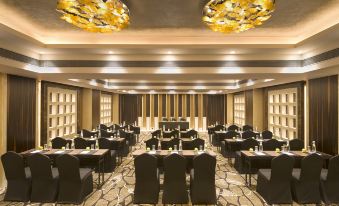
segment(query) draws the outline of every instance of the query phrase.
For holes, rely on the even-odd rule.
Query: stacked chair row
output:
[[[23,156],[14,152],[6,152],[1,158],[7,181],[7,188],[4,200],[9,201],[51,203],[57,202],[60,203],[68,203],[79,204],[83,202],[87,195],[93,192],[93,181],[92,170],[87,168],[80,168],[80,164],[78,158],[67,154],[60,156],[56,159],[56,164],[57,168],[52,167],[50,158],[40,153],[33,154],[27,157],[27,161],[28,167],[25,167],[25,164]]]
[[[251,169],[253,170],[249,172],[246,166],[245,161],[241,155],[241,151],[237,151],[235,155],[235,159],[234,166],[238,173],[242,174],[252,172],[250,173],[255,173],[256,171],[255,167]],[[271,139],[263,142],[263,150],[266,151],[275,151],[277,147],[278,148],[280,149],[283,145],[283,143],[275,139]],[[259,146],[259,142],[256,140],[251,138],[244,140],[241,144],[241,146],[240,150],[246,151],[252,148],[253,149],[257,146]],[[304,143],[302,140],[298,139],[294,139],[289,141],[290,149],[292,151],[301,151],[304,147]],[[262,162],[263,166],[265,166],[265,162]]]
[[[99,149],[109,149],[110,151],[105,157],[104,168],[104,172],[107,173],[113,172],[116,167],[117,152],[117,148],[113,145],[105,138],[100,138],[96,141],[98,141]],[[71,148],[72,141],[59,137],[57,137],[52,139],[51,144],[52,142],[52,148],[55,149],[60,149],[65,148],[68,144],[68,149],[72,149]],[[73,140],[75,149],[85,149],[92,146],[95,146],[96,142],[89,141],[83,138],[78,137]]]
[[[332,157],[329,161],[328,169],[322,169],[323,165],[323,159],[318,154],[314,153],[303,158],[301,162],[301,169],[293,169],[294,162],[294,158],[285,154],[283,154],[273,159],[271,163],[271,169],[260,169],[258,173],[257,192],[266,200],[268,204],[290,204],[294,201],[300,204],[320,204],[322,200],[325,204],[339,204],[339,156]]]
[[[193,168],[190,173],[190,195],[192,204],[216,204],[215,174],[216,158],[206,153],[204,153],[197,156],[193,159]],[[134,204],[158,204],[160,188],[160,175],[157,166],[158,158],[147,153],[145,153],[135,158],[134,162],[135,166],[135,174],[136,180],[134,194]],[[172,154],[164,157],[164,178],[162,204],[188,204],[189,200],[186,182],[186,161],[184,157],[178,154]]]
[[[182,149],[185,150],[194,150],[195,148],[199,149],[201,146],[204,150],[205,145],[205,141],[203,139],[197,138],[195,139],[194,139],[188,144],[183,143],[182,145]],[[165,144],[161,144],[161,149],[163,150],[167,150],[170,148],[172,148],[173,149],[175,145],[179,148],[180,140],[179,138],[173,138]],[[159,146],[159,144],[160,140],[156,138],[152,138],[145,141],[146,147],[152,149],[153,147],[154,146],[156,150],[160,149]]]

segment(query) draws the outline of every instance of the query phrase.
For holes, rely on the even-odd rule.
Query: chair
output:
[[[243,139],[254,138],[256,137],[257,133],[256,133],[251,130],[247,130],[246,132],[245,130],[242,134],[242,137]]]
[[[176,121],[176,118],[174,117],[169,118],[172,120],[170,121]]]
[[[52,203],[56,201],[58,192],[59,178],[59,174],[57,168],[51,168],[51,159],[45,155],[38,153],[36,153],[31,155],[27,158],[27,162],[31,171],[32,181],[31,202]]]
[[[5,175],[7,182],[7,189],[4,197],[4,201],[10,201],[27,202],[30,200],[31,186],[31,173],[29,168],[24,166],[24,161],[23,156],[17,153],[10,151],[2,155],[1,158],[2,164],[4,169]]]
[[[216,196],[215,177],[216,158],[211,155],[206,153],[202,153],[193,159],[193,170],[191,170],[190,179],[190,193],[192,204],[217,204]]]
[[[162,121],[168,121],[168,118],[164,117],[163,116]]]
[[[262,132],[262,138],[265,139],[272,139],[273,135],[274,134],[270,131],[266,130]]]
[[[56,137],[51,140],[53,150],[54,149],[62,149],[62,147],[66,147],[67,143],[70,150],[71,146],[72,141],[71,140],[67,140],[61,137]]]
[[[91,146],[90,142],[87,142],[84,138],[78,137],[73,140],[74,141],[74,145],[75,149],[86,149],[87,147],[91,147]]]
[[[258,173],[257,186],[256,190],[266,201],[269,205],[276,204],[290,204],[294,201],[292,200],[291,187],[291,183],[292,173],[294,162],[294,158],[285,154],[283,154],[271,160],[271,169],[260,169]]]
[[[247,170],[244,159],[243,158],[240,151],[237,151],[235,155],[235,159],[234,166],[237,171],[241,174],[247,173],[253,171],[247,171]],[[257,147],[258,145],[258,141],[254,139],[251,138],[245,139],[241,144],[240,150],[249,150],[250,148],[254,149],[256,145]],[[254,166],[253,168],[255,168]],[[254,169],[253,170],[254,172]]]
[[[320,189],[321,197],[324,203],[329,204],[339,204],[339,176],[338,178],[339,170],[339,155],[332,157],[329,161],[328,171],[327,169],[323,169],[321,173],[320,185]]]
[[[282,145],[282,143],[275,139],[270,139],[266,141],[263,141],[263,149],[266,151],[275,151],[277,147],[278,148],[280,149]]]
[[[294,200],[299,204],[320,204],[321,200],[319,188],[320,188],[320,176],[323,163],[323,160],[321,156],[315,153],[313,153],[301,159],[301,169],[293,169],[292,188],[292,195]]]
[[[193,140],[192,141],[192,149],[198,148],[199,149],[200,147],[201,145],[204,150],[205,141],[203,139],[197,138]]]
[[[146,145],[146,148],[148,148],[152,149],[153,144],[154,145],[156,150],[158,150],[158,148],[159,140],[156,138],[152,138],[145,141]]]
[[[59,174],[59,192],[57,202],[61,203],[65,203],[80,204],[83,202],[87,195],[89,195],[93,190],[93,181],[92,170],[87,168],[79,168],[79,160],[77,157],[67,154],[63,154],[56,159],[56,164],[58,168]]]
[[[186,185],[186,161],[184,157],[178,154],[173,153],[165,157],[163,161],[164,165],[164,178],[162,203],[165,204],[187,204],[188,202],[188,195]]]
[[[105,138],[99,138],[98,141],[99,149],[108,149],[109,151],[105,157],[104,162],[104,172],[107,173],[113,172],[116,167],[116,163],[117,151],[115,150],[114,149],[112,144],[111,141]],[[98,168],[95,170],[98,171]]]
[[[99,130],[106,130],[110,128],[104,124],[99,124]]]
[[[214,127],[214,131],[218,131],[223,130],[226,128],[222,125],[217,125]]]
[[[186,121],[186,118],[182,117],[181,118],[180,116],[179,121]]]
[[[152,138],[160,138],[161,136],[161,130],[156,130],[152,132],[151,135]]]
[[[147,153],[143,153],[134,159],[135,171],[135,180],[134,197],[134,201],[133,199],[134,204],[158,204],[158,198],[160,190],[160,183],[159,172],[157,168],[157,161],[158,163],[157,157],[151,155]]]
[[[240,128],[236,125],[231,125],[226,129],[229,131],[238,131],[239,129]]]
[[[240,137],[240,133],[237,132],[233,130],[229,130],[231,131],[227,131],[225,134],[224,138],[227,139],[233,139],[231,138],[235,137],[239,135]]]
[[[198,132],[196,130],[192,129],[193,130],[189,130],[187,133],[187,137],[190,138],[190,137],[197,138],[198,136]]]
[[[302,140],[298,139],[294,139],[289,141],[290,150],[295,151],[301,151],[304,147],[304,142]]]
[[[171,147],[173,150],[175,145],[177,145],[177,148],[179,148],[180,139],[178,138],[175,138],[171,139],[168,143],[168,147]]]
[[[249,125],[244,125],[242,129],[244,130],[242,131],[253,131],[253,127]]]
[[[98,137],[99,132],[97,131],[91,131],[84,129],[82,129],[82,137],[85,138],[90,138],[91,136],[95,137],[96,135]]]
[[[100,130],[100,137],[108,138],[113,137],[116,135],[116,132],[109,132],[106,130]]]

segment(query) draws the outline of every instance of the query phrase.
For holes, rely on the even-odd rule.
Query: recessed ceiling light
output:
[[[233,54],[237,53],[233,50],[229,52],[231,53],[229,54]]]
[[[173,94],[174,92],[175,94],[175,90],[170,90],[169,93]]]
[[[172,54],[172,51],[167,51],[167,54]]]
[[[110,54],[111,54],[115,53],[112,51],[107,52]]]
[[[193,90],[189,90],[188,93],[191,94],[195,94],[195,91]]]
[[[265,79],[264,82],[269,82],[274,80],[276,79]]]

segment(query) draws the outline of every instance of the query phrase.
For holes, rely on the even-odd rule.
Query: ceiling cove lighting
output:
[[[129,10],[126,5],[119,0],[58,0],[57,6],[57,10],[63,14],[60,18],[70,23],[87,31],[94,32],[99,32],[103,33],[115,31],[119,31],[128,26],[130,22]]]
[[[203,16],[202,21],[212,30],[218,32],[227,33],[236,32],[236,33],[245,31],[260,25],[271,17],[271,15],[275,8],[275,0],[212,0],[206,4],[203,9]]]

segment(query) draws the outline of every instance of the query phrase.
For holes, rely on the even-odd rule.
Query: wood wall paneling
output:
[[[140,97],[140,95],[130,94],[120,94],[119,102],[120,106],[120,122],[126,122],[126,124],[131,124],[137,121],[138,119],[139,110],[141,102]]]
[[[334,155],[338,153],[338,76],[332,76],[309,80],[309,133],[310,145],[312,141],[316,141],[317,150]]]
[[[174,98],[174,94],[169,94],[170,102],[170,114],[169,112],[170,117],[174,117],[175,116],[175,112],[174,109],[175,111],[174,101],[175,103]]]
[[[190,96],[188,93],[186,96],[186,115],[187,117],[190,116],[190,110],[191,112],[190,104],[191,98],[190,100]]]
[[[154,94],[154,108],[153,113],[154,111],[154,117],[158,117],[158,94]]]
[[[224,95],[206,95],[206,99],[207,119],[207,125],[211,125],[216,123],[217,122],[223,124],[225,123],[225,114],[224,116],[225,110],[225,100]]]
[[[92,90],[92,127],[95,128],[100,124],[100,91],[98,90]]]
[[[253,90],[248,90],[246,91],[245,92],[245,124],[253,126]]]
[[[182,107],[183,103],[182,105],[183,99],[183,94],[179,94],[178,97],[178,116],[181,117],[183,116],[183,111]]]
[[[35,147],[36,123],[36,80],[34,79],[16,76],[12,75],[8,75],[7,94],[8,94],[7,103],[8,112],[7,115],[7,150],[10,151],[22,152],[26,150],[31,149]]]
[[[167,109],[166,108],[167,104],[166,97],[167,95],[166,94],[162,94],[162,117],[167,117]]]

